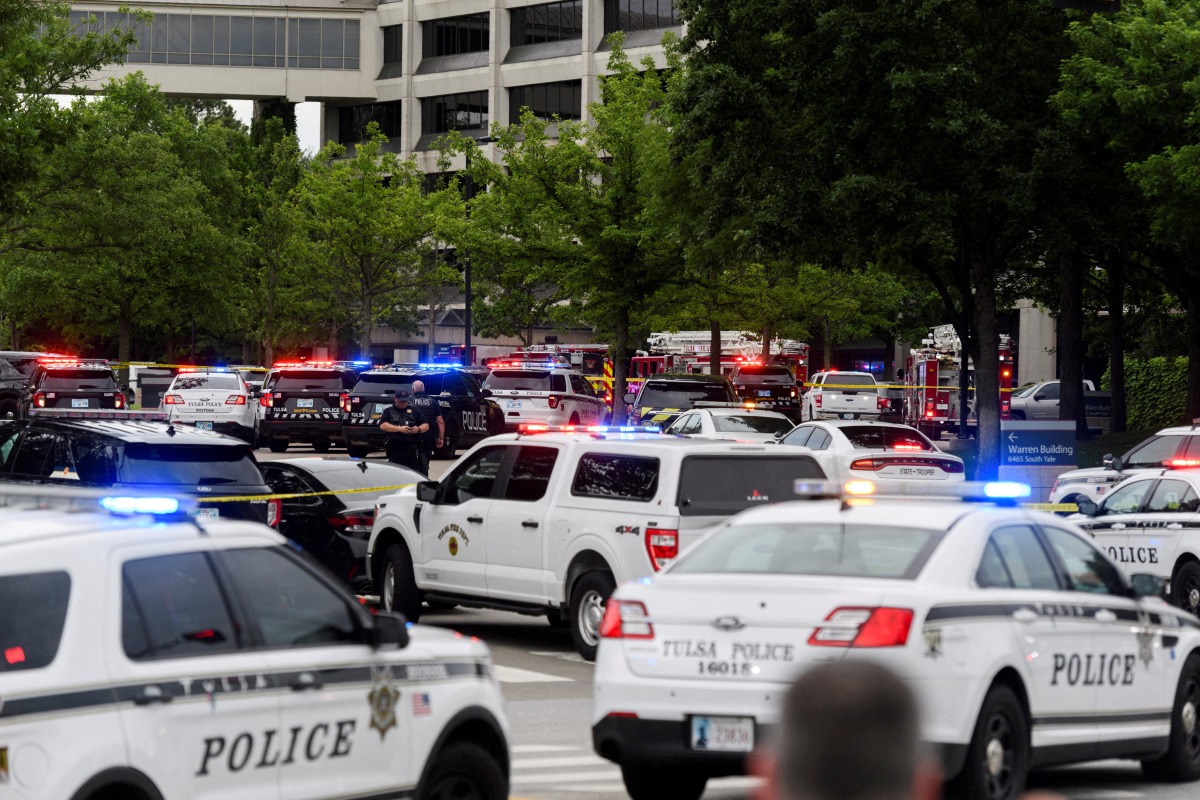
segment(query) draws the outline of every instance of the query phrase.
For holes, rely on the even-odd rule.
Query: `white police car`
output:
[[[1101,548],[1128,573],[1149,573],[1168,581],[1170,602],[1193,613],[1200,611],[1200,472],[1192,470],[1159,470],[1130,478],[1114,489],[1098,504],[1082,497],[1078,501],[1081,514],[1070,519],[1090,533]]]
[[[1050,503],[1074,503],[1084,496],[1096,503],[1115,486],[1131,476],[1154,473],[1165,467],[1200,466],[1200,420],[1195,420],[1192,425],[1162,429],[1118,458],[1106,454],[1103,467],[1072,470],[1059,475],[1056,479],[1049,497]]]
[[[509,785],[508,729],[484,644],[446,631],[407,626],[400,615],[373,615],[269,528],[249,522],[188,522],[173,498],[111,498],[100,501],[116,512],[37,510],[12,503],[95,503],[96,497],[39,488],[36,498],[14,497],[14,489],[0,492],[0,570],[0,796],[28,800],[107,800],[323,798],[466,796],[502,800]],[[171,515],[156,519],[143,510]]]
[[[1152,596],[1160,584],[1142,575],[1132,582],[1072,524],[1052,515],[1004,505],[962,502],[951,496],[984,492],[984,484],[886,485],[887,492],[946,493],[946,499],[873,499],[836,496],[748,510],[717,529],[657,576],[619,587],[605,608],[594,683],[593,738],[596,752],[620,765],[633,800],[699,798],[708,777],[741,773],[745,757],[775,725],[785,688],[807,664],[863,657],[886,664],[910,682],[923,707],[923,738],[941,751],[953,795],[994,800],[1017,797],[1030,767],[1111,758],[1140,759],[1147,774],[1168,780],[1200,779],[1200,622]],[[1014,485],[988,485],[991,495],[1015,494]]]
[[[563,367],[556,361],[533,362],[524,360],[495,363],[482,385],[503,410],[505,430],[514,431],[523,423],[537,423],[551,425],[597,425],[603,422],[608,410],[605,400],[597,394],[580,371]]]
[[[168,421],[233,435],[255,445],[257,437],[257,405],[250,389],[239,373],[221,368],[184,368],[174,378],[162,397],[160,408],[168,413]]]

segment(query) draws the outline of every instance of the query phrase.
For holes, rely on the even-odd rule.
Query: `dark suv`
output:
[[[801,414],[800,390],[790,369],[784,364],[743,364],[736,368],[731,377],[734,390],[740,401],[753,402],[756,407],[779,412],[787,416],[794,422],[799,422]]]
[[[43,410],[122,410],[127,408],[126,397],[111,366],[104,360],[61,358],[40,358],[33,372],[23,396],[21,417],[28,418]]]
[[[334,444],[341,445],[343,441],[341,426],[342,399],[356,383],[356,371],[331,363],[309,363],[305,364],[277,364],[271,368],[263,384],[260,398],[259,443],[267,445],[272,452],[285,452],[291,443],[310,443],[317,452],[327,451]]]
[[[398,367],[363,372],[346,400],[343,418],[343,433],[350,456],[363,457],[372,451],[384,449],[386,436],[377,427],[384,408],[393,404],[396,390],[402,387],[410,392],[414,380],[423,381],[426,394],[438,399],[446,430],[444,445],[434,453],[438,458],[452,458],[459,447],[469,447],[486,437],[504,432],[504,415],[496,402],[485,397],[477,379],[467,372],[453,368],[419,367]]]
[[[624,399],[627,405],[631,407],[629,418],[630,424],[657,425],[665,429],[683,412],[705,402],[727,404],[736,402],[736,397],[731,383],[727,377],[704,374],[657,374],[645,380],[638,392],[627,392]]]
[[[0,424],[0,481],[114,489],[189,495],[201,499],[195,515],[202,518],[227,518],[251,520],[278,525],[280,508],[279,500],[211,501],[222,496],[266,495],[270,493],[248,443],[220,434],[154,421],[162,416],[156,412],[76,411],[63,410],[63,418],[42,417]],[[86,419],[64,418],[72,413]]]

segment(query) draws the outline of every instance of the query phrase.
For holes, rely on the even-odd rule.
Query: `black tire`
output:
[[[370,450],[367,447],[355,445],[348,445],[347,449],[348,451],[348,455],[353,458],[366,458]]]
[[[578,653],[587,661],[594,661],[599,641],[599,628],[605,605],[615,588],[615,581],[610,573],[603,571],[591,571],[579,578],[572,590],[569,608],[569,625],[572,639]]]
[[[502,767],[490,752],[475,743],[467,741],[454,741],[445,746],[437,756],[417,791],[417,800],[506,800],[508,789],[508,783]]]
[[[8,418],[8,414],[11,414],[13,420],[20,418],[20,404],[15,400],[5,400],[0,402],[0,422]]]
[[[1197,711],[1200,706],[1200,655],[1193,653],[1187,659],[1181,671],[1172,711],[1168,752],[1159,758],[1142,762],[1143,773],[1151,780],[1169,782],[1188,782],[1200,779],[1200,723],[1197,719]]]
[[[378,588],[381,606],[384,610],[401,612],[410,622],[418,622],[421,614],[422,606],[421,593],[416,585],[411,556],[405,544],[397,543],[388,546],[384,553],[374,585]]]
[[[962,770],[947,787],[948,797],[975,800],[1015,800],[1023,790],[1030,763],[1029,724],[1020,702],[1013,690],[1005,686],[995,685],[988,692],[981,707]]]
[[[643,766],[622,765],[622,776],[628,794],[632,800],[662,800],[667,797],[673,800],[698,800],[703,795],[707,781],[707,776],[696,773],[695,769],[683,767]]]
[[[546,617],[551,628],[558,630],[566,629],[569,622],[569,617],[563,615],[561,611],[555,610],[547,612]]]
[[[443,446],[434,450],[434,457],[440,459],[453,459],[457,451],[460,435],[457,429],[451,428],[447,428]]]
[[[1184,563],[1176,570],[1171,579],[1171,603],[1193,614],[1200,613],[1200,562],[1190,561]]]
[[[289,442],[285,440],[273,439],[268,439],[268,445],[270,452],[277,453],[282,453],[287,451],[289,444]]]
[[[1015,410],[1011,412],[1011,418],[1014,420],[1026,420],[1026,415],[1024,411]]]
[[[331,448],[331,443],[327,441],[322,442],[314,442],[312,446],[314,450],[319,453],[323,453],[328,452]]]
[[[458,608],[458,603],[449,601],[429,600],[425,600],[425,605],[432,611],[436,611],[440,612],[453,610]]]

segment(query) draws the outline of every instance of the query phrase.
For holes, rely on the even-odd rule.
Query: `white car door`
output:
[[[1093,538],[1096,544],[1102,549],[1128,573],[1134,559],[1130,554],[1131,538],[1140,539],[1138,529],[1144,520],[1141,509],[1155,481],[1144,479],[1127,482],[1111,492],[1101,503],[1099,513],[1095,518],[1081,520],[1081,525]]]
[[[498,495],[493,501],[486,532],[486,568],[488,595],[493,598],[533,602],[553,601],[547,588],[555,582],[547,580],[549,565],[547,559],[548,513],[553,497],[549,490],[561,453],[557,447],[546,445],[521,445]]]
[[[1170,578],[1177,558],[1185,552],[1195,553],[1200,546],[1197,536],[1200,530],[1200,499],[1193,484],[1183,479],[1165,477],[1158,482],[1143,506],[1141,524],[1130,535],[1128,554],[1132,562],[1125,570],[1130,574],[1142,572]]]

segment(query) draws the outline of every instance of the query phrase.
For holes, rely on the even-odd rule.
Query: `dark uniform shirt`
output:
[[[410,402],[403,410],[393,405],[383,410],[379,420],[379,424],[388,423],[399,426],[407,426],[418,427],[428,421],[420,410]],[[422,440],[423,435],[418,433],[389,432],[387,436],[388,449],[397,448],[418,447]]]
[[[418,392],[413,395],[409,405],[419,408],[424,418],[429,423],[429,430],[424,436],[424,443],[427,449],[431,450],[435,447],[438,434],[437,420],[442,417],[441,407],[438,398],[430,396],[423,392]]]

